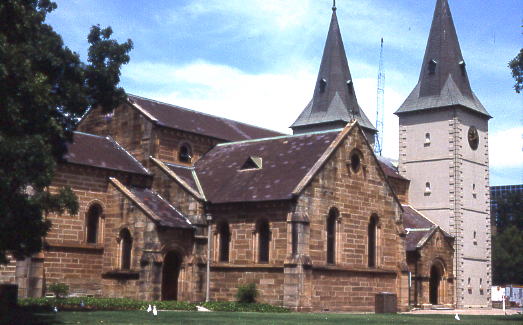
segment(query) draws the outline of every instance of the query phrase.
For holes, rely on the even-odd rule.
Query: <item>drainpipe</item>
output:
[[[206,214],[207,225],[208,225],[207,229],[208,233],[207,242],[207,253],[206,274],[206,296],[205,301],[209,303],[210,297],[210,264],[211,260],[210,256],[211,240],[211,227],[212,215],[209,213]]]
[[[411,306],[411,296],[412,278],[412,274],[409,270],[408,275],[408,308],[410,312]]]

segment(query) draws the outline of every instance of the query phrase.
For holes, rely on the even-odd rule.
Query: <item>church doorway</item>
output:
[[[162,275],[162,300],[177,300],[178,286],[178,279],[180,270],[181,262],[180,256],[174,251],[169,251],[165,256],[163,264]]]
[[[441,297],[440,296],[442,282],[443,272],[442,266],[438,263],[434,263],[431,268],[430,272],[429,293],[429,302],[433,305],[440,304]]]

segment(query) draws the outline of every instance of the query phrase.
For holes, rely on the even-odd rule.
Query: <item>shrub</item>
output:
[[[196,305],[203,306],[213,311],[242,312],[270,312],[274,313],[289,312],[287,308],[266,304],[248,303],[226,302],[210,302],[194,303],[179,301],[145,301],[123,298],[105,298],[83,297],[72,297],[63,299],[49,298],[23,298],[19,299],[19,306],[24,307],[31,308],[31,310],[50,310],[55,306],[60,310],[67,310],[71,311],[84,310],[100,310],[113,311],[136,310],[146,310],[149,304],[156,305],[159,310],[165,310],[196,311]]]
[[[47,289],[47,290],[52,292],[55,296],[57,298],[64,298],[68,296],[69,292],[69,286],[63,283],[54,283],[50,285],[49,285]]]
[[[238,302],[241,303],[252,303],[256,302],[256,298],[258,297],[258,291],[255,283],[251,283],[244,285],[240,285],[238,288],[236,296]]]
[[[218,312],[218,311],[225,312],[258,312],[281,313],[290,312],[290,310],[284,307],[278,306],[274,306],[269,304],[251,303],[227,302],[206,302],[201,304],[210,310]]]

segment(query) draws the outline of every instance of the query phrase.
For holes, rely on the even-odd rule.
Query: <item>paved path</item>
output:
[[[462,310],[416,310],[407,312],[401,314],[448,314],[469,315],[505,315],[502,309],[464,309]],[[521,309],[506,309],[506,315],[513,315],[521,313]]]

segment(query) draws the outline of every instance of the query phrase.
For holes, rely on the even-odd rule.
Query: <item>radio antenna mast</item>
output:
[[[383,66],[383,38],[381,38],[381,43],[379,64],[377,94],[376,122],[376,126],[377,132],[375,138],[375,143],[374,152],[381,156],[382,154],[383,144],[384,114],[384,96],[385,78],[385,74]]]

